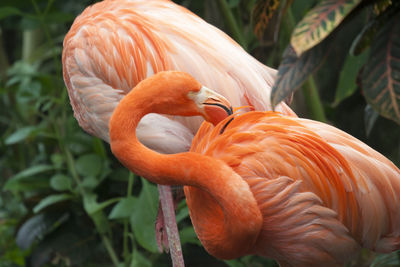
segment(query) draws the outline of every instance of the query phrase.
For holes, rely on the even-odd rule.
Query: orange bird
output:
[[[199,238],[208,252],[218,258],[230,259],[249,254],[257,254],[276,259],[283,266],[338,266],[355,257],[362,247],[386,254],[400,248],[400,170],[389,160],[360,141],[336,128],[320,122],[288,116],[274,112],[251,112],[227,117],[231,112],[230,104],[225,98],[205,87],[188,74],[177,72],[161,72],[138,84],[118,105],[110,120],[110,142],[113,153],[127,168],[155,183],[169,185],[185,185],[185,192],[192,222]],[[150,113],[187,116],[203,116],[206,120],[215,124],[204,123],[194,138],[190,152],[167,155],[154,152],[140,143],[135,130],[143,117]]]
[[[271,110],[270,91],[276,75],[276,71],[263,65],[247,53],[227,35],[184,8],[166,0],[107,0],[86,8],[81,15],[77,17],[65,38],[62,58],[64,78],[76,119],[84,130],[91,134],[109,142],[109,130],[108,125],[110,117],[120,100],[143,79],[163,70],[181,70],[189,73],[202,83],[223,95],[236,106],[252,105],[256,110]],[[137,135],[140,141],[148,147],[162,153],[175,153],[189,150],[192,140],[202,121],[201,117],[166,116],[157,114],[150,114],[141,120],[137,128]],[[286,104],[282,103],[275,108],[286,114],[295,115]],[[161,198],[164,213],[167,206],[171,207],[169,214],[173,213],[173,207],[168,197]],[[173,225],[173,216],[167,216],[168,229],[177,229]],[[167,188],[159,190],[165,196]]]
[[[257,110],[271,110],[270,93],[276,75],[276,71],[262,64],[248,54],[236,43],[224,33],[184,8],[166,0],[111,0],[98,3],[85,9],[81,15],[76,18],[64,41],[63,58],[63,66],[64,78],[76,119],[84,130],[108,142],[109,138],[108,122],[114,109],[123,96],[127,94],[138,82],[160,71],[169,70],[178,70],[187,72],[203,84],[222,94],[235,106],[251,105]],[[138,126],[137,132],[140,141],[150,148],[163,153],[172,153],[188,151],[193,137],[202,122],[201,116],[188,118],[152,114],[145,117]],[[282,103],[277,106],[277,110],[287,114],[294,114],[286,104]]]

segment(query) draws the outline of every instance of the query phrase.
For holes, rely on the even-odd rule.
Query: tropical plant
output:
[[[115,160],[105,143],[84,133],[74,119],[62,77],[61,61],[62,41],[74,18],[86,7],[96,1],[2,0],[0,7],[0,129],[0,266],[80,266],[108,266],[112,263],[116,266],[168,266],[170,262],[168,255],[159,253],[155,239],[154,223],[158,205],[155,186],[130,173]],[[283,99],[306,81],[301,94],[307,101],[295,96],[294,102],[297,113],[332,122],[381,151],[395,162],[400,164],[400,146],[400,127],[390,121],[378,117],[368,108],[367,122],[368,138],[360,117],[364,112],[365,103],[357,88],[361,87],[372,106],[391,118],[396,121],[400,120],[395,107],[399,104],[398,45],[399,21],[395,19],[400,7],[396,1],[316,1],[220,0],[193,1],[177,1],[232,35],[241,45],[267,65],[277,67],[281,61],[273,102]],[[186,264],[190,266],[212,264],[216,266],[276,266],[274,262],[254,256],[224,262],[211,258],[201,247],[191,226],[185,202],[181,202],[176,211]],[[381,73],[384,83],[372,83],[377,77],[368,73]],[[393,83],[395,95],[385,94],[388,83]],[[388,259],[381,256],[375,260],[364,255],[361,261],[383,261]],[[355,82],[360,68],[362,72],[359,84]],[[391,262],[398,265],[398,258],[392,255]],[[377,99],[378,91],[385,92]],[[336,19],[331,20],[330,9]],[[395,60],[387,61],[388,54]],[[288,49],[291,34],[294,36]],[[308,29],[315,29],[314,35]],[[253,33],[255,29],[259,40]]]

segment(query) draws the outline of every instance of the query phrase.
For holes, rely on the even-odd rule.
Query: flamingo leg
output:
[[[184,267],[184,262],[180,240],[179,233],[177,226],[175,215],[175,209],[172,196],[171,187],[163,185],[158,185],[159,197],[160,195],[161,208],[163,215],[165,226],[167,234],[169,249],[173,265],[173,267]]]

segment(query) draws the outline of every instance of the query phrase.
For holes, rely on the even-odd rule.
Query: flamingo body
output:
[[[224,33],[184,8],[166,0],[106,0],[87,8],[74,22],[64,41],[63,57],[64,77],[75,116],[82,128],[93,135],[109,142],[108,123],[112,113],[122,97],[130,91],[138,82],[160,71],[167,70],[180,70],[189,73],[204,85],[222,94],[236,106],[251,105],[257,110],[271,110],[270,97],[271,87],[275,79],[276,71],[259,63]],[[142,120],[137,129],[139,138],[148,147],[164,153],[173,153],[189,150],[192,138],[198,129],[202,120],[201,117],[189,118],[151,114]],[[282,102],[276,109],[287,114],[295,114]]]
[[[205,122],[193,140],[191,151],[172,155],[163,155],[150,150],[138,141],[135,129],[142,117],[149,113],[192,116],[200,115],[216,124],[216,116],[221,119],[221,113],[207,110],[203,107],[212,100],[215,108],[225,106],[229,111],[226,99],[219,95],[202,96],[204,88],[189,75],[178,72],[162,72],[142,82],[123,99],[116,109],[110,121],[111,150],[125,166],[155,183],[184,185],[191,219],[198,237],[208,252],[218,258],[230,259],[249,254],[257,254],[276,259],[283,266],[339,266],[357,255],[361,247],[385,253],[400,249],[400,202],[398,196],[400,192],[400,171],[392,162],[357,139],[331,126],[319,122],[287,116],[274,112],[253,112],[227,117],[215,126]],[[219,101],[220,105],[215,105],[215,101]]]
[[[315,121],[285,116],[275,112],[250,112],[236,117],[228,124],[230,117],[214,128],[209,124],[203,124],[193,141],[191,151],[222,160],[248,183],[263,216],[263,225],[256,244],[252,252],[276,259],[282,264],[292,266],[333,266],[342,264],[356,255],[361,246],[384,254],[400,248],[400,202],[399,198],[400,186],[400,171],[393,163],[379,153],[355,138],[334,127]],[[204,199],[210,196],[190,187],[185,189],[191,213],[196,213],[198,209],[206,209]],[[227,124],[222,134],[221,129]],[[216,204],[209,200],[210,205]]]

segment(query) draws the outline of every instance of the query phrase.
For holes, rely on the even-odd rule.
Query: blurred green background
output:
[[[63,39],[74,19],[87,6],[97,1],[81,0],[60,1],[48,0],[2,0],[0,4],[0,236],[0,266],[111,266],[117,259],[121,266],[171,266],[169,255],[158,252],[154,237],[154,223],[158,205],[157,190],[155,186],[128,172],[111,154],[108,144],[83,132],[74,118],[62,76],[61,56]],[[340,44],[333,47],[325,56],[325,61],[295,95],[292,107],[299,116],[318,119],[320,115],[316,114],[309,99],[309,90],[317,90],[317,102],[322,106],[323,118],[329,123],[360,139],[392,160],[395,164],[400,165],[400,126],[393,121],[381,117],[367,105],[357,77],[358,71],[367,59],[368,49],[358,57],[349,56],[348,51],[354,40],[351,36],[356,36],[370,18],[368,8],[375,8],[371,5],[350,18],[353,19],[336,33],[336,39]],[[280,28],[269,26],[258,39],[253,32],[256,22],[252,16],[255,5],[275,1],[213,0],[197,1],[185,0],[176,2],[187,7],[210,23],[218,27],[232,36],[251,54],[267,65],[278,68],[294,27],[318,1],[280,1],[288,6],[279,22]],[[278,266],[274,261],[252,256],[230,261],[218,261],[207,254],[201,246],[191,226],[187,208],[184,201],[178,206],[177,215],[186,266]],[[364,254],[354,262],[372,263],[385,262],[386,266],[399,264],[397,257],[385,258]],[[83,195],[78,188],[78,184],[88,192]],[[278,25],[278,21],[272,21],[270,25]]]

